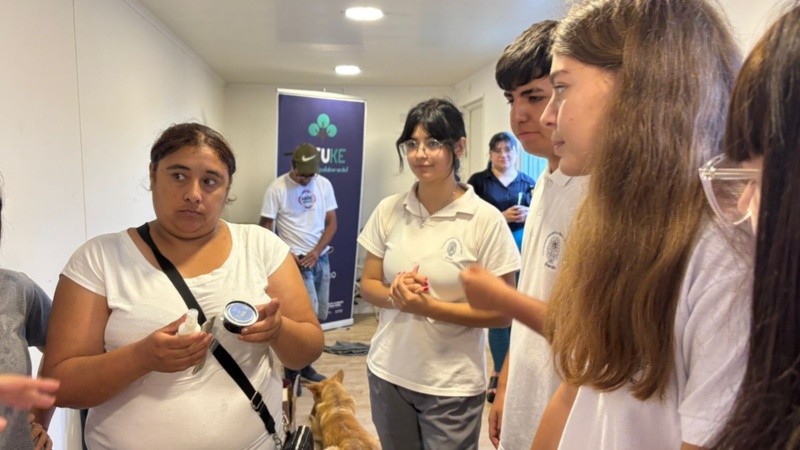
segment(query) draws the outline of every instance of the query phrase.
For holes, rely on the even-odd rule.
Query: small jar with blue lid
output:
[[[256,323],[258,319],[258,313],[255,307],[250,304],[243,301],[235,300],[230,302],[224,307],[223,314],[223,324],[224,328],[233,333],[240,334],[244,328],[252,325]]]

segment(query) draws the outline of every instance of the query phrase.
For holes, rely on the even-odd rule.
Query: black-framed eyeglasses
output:
[[[424,151],[427,156],[436,156],[442,148],[446,146],[448,141],[441,141],[434,138],[428,138],[421,142],[414,139],[410,139],[399,144],[399,148],[408,156],[416,153],[420,149],[424,147]]]

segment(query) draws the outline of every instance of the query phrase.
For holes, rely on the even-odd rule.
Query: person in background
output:
[[[797,107],[800,103],[800,4],[795,2],[793,7],[775,22],[753,48],[739,73],[732,97],[725,139],[726,157],[714,160],[701,171],[709,202],[717,212],[720,220],[730,225],[747,222],[748,216],[756,234],[756,244],[753,293],[752,324],[750,331],[747,369],[731,415],[713,447],[720,449],[794,449],[800,447],[800,384],[800,341],[798,331],[800,324],[800,212],[800,117]]]
[[[591,174],[587,195],[574,220],[561,271],[551,295],[545,330],[563,381],[546,410],[531,448],[594,449],[694,449],[711,445],[728,416],[744,372],[751,299],[745,287],[751,283],[748,235],[718,225],[706,203],[697,169],[720,152],[730,91],[740,62],[739,50],[720,11],[707,0],[588,0],[574,6],[556,29],[550,78],[555,92],[541,120],[553,129],[554,145],[564,174]]]
[[[53,411],[54,393],[58,386],[58,381],[42,379],[35,380],[28,377],[32,372],[32,364],[28,347],[34,346],[43,351],[47,335],[47,328],[51,307],[51,300],[38,284],[23,273],[0,268],[0,346],[3,350],[0,354],[0,403],[8,406],[0,421],[0,449],[9,450],[52,449],[52,442],[46,431]],[[3,196],[0,192],[0,215],[3,208]],[[0,237],[2,234],[2,221],[0,217]]]
[[[272,231],[277,226],[277,235],[289,245],[291,254],[300,270],[307,291],[318,319],[321,323],[327,318],[329,309],[330,275],[330,243],[337,230],[336,210],[337,205],[332,185],[328,179],[319,174],[321,159],[319,151],[310,143],[303,143],[294,149],[291,162],[292,167],[290,171],[274,180],[265,191],[261,213],[260,225]],[[326,378],[309,364],[298,371],[286,368],[285,377],[293,381],[299,376],[310,382],[320,382]]]
[[[466,133],[462,114],[450,101],[431,98],[410,109],[396,145],[401,168],[405,159],[417,179],[408,192],[384,198],[371,215],[357,241],[366,250],[361,289],[365,301],[381,308],[378,328],[372,340],[367,360],[372,418],[384,450],[447,449],[477,450],[486,388],[485,327],[508,326],[510,320],[501,313],[475,310],[467,303],[458,278],[459,272],[469,264],[479,263],[512,286],[519,266],[519,254],[505,220],[497,209],[479,198],[471,186],[457,182],[457,172],[466,147]]]
[[[482,268],[475,266],[467,268],[461,275],[469,302],[474,307],[500,310],[514,317],[509,353],[499,377],[497,399],[491,409],[488,419],[489,437],[495,447],[506,450],[529,449],[543,412],[560,381],[553,364],[549,345],[542,335],[547,303],[561,267],[564,246],[573,217],[585,194],[588,177],[568,176],[558,168],[560,158],[554,151],[550,130],[539,120],[553,91],[549,78],[553,33],[558,23],[554,21],[544,21],[532,25],[504,50],[496,66],[496,80],[510,105],[510,125],[526,152],[547,159],[547,167],[536,183],[530,208],[532,218],[525,224],[521,268],[517,292]]]
[[[321,354],[324,338],[288,246],[275,235],[259,226],[231,224],[220,219],[228,198],[236,163],[232,150],[220,134],[203,124],[183,123],[167,128],[151,148],[149,173],[155,219],[140,228],[176,268],[208,319],[223,315],[223,309],[233,298],[255,307],[254,323],[233,334],[217,320],[212,331],[177,334],[189,308],[156,259],[153,252],[135,228],[91,238],[72,255],[61,275],[55,292],[44,361],[44,373],[62,381],[56,404],[66,407],[89,408],[85,436],[89,449],[196,448],[276,449],[277,445],[255,408],[262,403],[276,420],[278,439],[283,439],[281,420],[283,384],[274,359],[291,368],[302,368]],[[261,403],[253,403],[213,356],[207,354],[213,337],[225,348],[263,398]],[[194,367],[204,361],[202,368],[195,372]]]
[[[519,142],[509,132],[500,132],[492,136],[489,142],[490,163],[486,170],[473,174],[468,181],[478,196],[500,210],[506,220],[514,238],[518,249],[521,249],[524,227],[530,203],[531,193],[535,183],[529,176],[516,170]],[[493,403],[496,393],[498,378],[508,351],[511,330],[509,326],[504,328],[491,328],[488,333],[489,345],[493,361],[493,370],[487,390],[487,402]]]
[[[476,195],[499,209],[503,214],[513,235],[518,248],[521,249],[523,233],[531,198],[531,192],[536,183],[526,174],[518,171],[516,167],[519,149],[519,141],[509,132],[499,132],[490,138],[489,145],[490,163],[486,170],[473,174],[467,182],[474,188]]]

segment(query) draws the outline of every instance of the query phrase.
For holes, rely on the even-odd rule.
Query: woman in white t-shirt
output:
[[[387,197],[376,208],[357,240],[367,251],[362,278],[362,294],[367,301],[382,308],[378,328],[373,338],[367,362],[372,415],[383,449],[477,449],[486,384],[485,327],[508,326],[510,319],[496,312],[474,310],[466,301],[458,273],[467,265],[478,263],[513,286],[515,271],[519,269],[519,255],[512,236],[501,213],[476,195],[470,186],[458,182],[457,171],[466,146],[465,126],[460,111],[448,100],[430,99],[410,109],[397,146],[401,167],[405,159],[418,180],[408,192]]]
[[[45,374],[61,380],[56,405],[75,408],[89,408],[85,439],[90,449],[195,448],[273,449],[277,445],[247,396],[208,351],[213,336],[206,332],[178,335],[179,326],[184,320],[187,306],[135,228],[92,238],[74,253],[62,273],[55,293],[45,355]],[[164,131],[151,149],[150,182],[156,219],[148,223],[151,237],[161,253],[175,265],[207,317],[220,316],[230,300],[240,300],[255,307],[254,322],[235,335],[216,321],[213,334],[242,369],[277,423],[277,437],[283,437],[281,398],[282,383],[274,357],[290,368],[301,368],[320,355],[324,339],[298,271],[286,245],[269,231],[254,225],[235,225],[219,219],[228,197],[235,166],[234,155],[221,135],[202,124],[186,123],[173,126]],[[203,367],[196,371],[192,368],[205,360]]]
[[[533,448],[589,449],[691,449],[710,445],[726,420],[743,375],[750,314],[750,265],[748,236],[715,224],[697,174],[701,164],[719,152],[728,97],[739,61],[738,49],[720,12],[706,0],[589,0],[576,5],[556,29],[550,78],[555,91],[541,119],[552,130],[555,151],[561,158],[559,168],[567,175],[591,175],[587,196],[574,220],[560,276],[551,295],[546,328],[557,366],[565,381],[553,397],[540,424]]]

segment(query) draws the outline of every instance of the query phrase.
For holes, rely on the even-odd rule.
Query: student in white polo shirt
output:
[[[552,86],[548,78],[551,63],[550,48],[557,21],[544,21],[532,25],[504,50],[496,66],[496,79],[510,105],[510,126],[527,153],[547,159],[547,166],[536,183],[524,231],[521,268],[517,292],[480,267],[473,266],[463,272],[462,277],[470,304],[479,308],[501,309],[514,317],[509,351],[500,373],[496,399],[488,418],[489,437],[494,446],[502,450],[529,449],[543,413],[560,380],[553,363],[549,344],[541,334],[548,300],[560,268],[572,219],[585,194],[588,177],[575,177],[566,175],[558,169],[560,158],[554,153],[550,130],[539,121],[552,92]]]
[[[501,213],[476,195],[470,186],[458,182],[457,171],[465,150],[466,136],[462,115],[451,102],[432,98],[411,108],[397,145],[400,161],[406,160],[418,181],[408,192],[387,197],[376,208],[357,240],[367,251],[362,278],[362,294],[366,301],[383,308],[367,361],[372,415],[383,449],[477,449],[485,394],[487,369],[485,357],[486,340],[484,327],[508,326],[510,320],[500,313],[474,310],[467,302],[457,274],[468,265],[478,263],[513,286],[515,272],[519,267],[519,255],[511,233]]]

